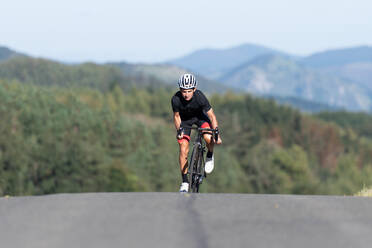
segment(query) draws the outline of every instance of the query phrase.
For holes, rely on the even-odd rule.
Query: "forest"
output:
[[[126,79],[109,87],[97,87],[97,81],[93,84],[78,82],[66,85],[39,85],[9,78],[0,80],[0,173],[0,195],[36,195],[57,193],[139,191],[177,191],[180,181],[178,161],[178,148],[172,118],[170,99],[177,89],[153,84],[124,84]],[[349,195],[372,183],[372,140],[366,124],[357,120],[372,118],[368,115],[338,112],[313,115],[305,114],[287,106],[277,104],[274,100],[262,99],[246,94],[228,93],[207,95],[219,121],[223,143],[215,152],[215,170],[203,183],[201,192],[308,194],[328,194]]]

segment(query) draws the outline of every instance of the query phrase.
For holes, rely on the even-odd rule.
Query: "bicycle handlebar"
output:
[[[215,137],[214,137],[217,142],[218,140],[219,131],[218,129],[204,128],[196,127],[184,126],[181,128],[187,129],[198,130],[199,132],[202,131],[209,131],[213,133]]]
[[[210,131],[214,132],[218,131],[218,129],[204,128],[194,127],[186,126],[182,126],[182,128],[186,129],[190,129],[202,131]]]

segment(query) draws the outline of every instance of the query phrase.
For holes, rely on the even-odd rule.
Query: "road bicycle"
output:
[[[208,177],[207,176],[204,169],[205,163],[204,155],[206,151],[206,145],[204,139],[202,139],[203,133],[207,132],[208,133],[212,132],[214,138],[217,140],[218,136],[218,130],[214,129],[207,128],[191,127],[184,127],[182,128],[196,130],[198,131],[195,137],[195,141],[194,141],[188,169],[189,187],[189,193],[198,193],[204,178]]]

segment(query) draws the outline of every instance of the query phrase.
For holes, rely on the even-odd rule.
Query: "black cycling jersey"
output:
[[[193,119],[204,120],[208,122],[210,122],[208,117],[206,114],[211,108],[211,107],[208,100],[204,94],[199,90],[196,90],[191,100],[187,101],[184,99],[180,91],[179,91],[173,96],[171,101],[172,105],[173,112],[179,112],[180,114],[181,120],[182,122]]]

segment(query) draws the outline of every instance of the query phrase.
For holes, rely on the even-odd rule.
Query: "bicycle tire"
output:
[[[195,180],[195,172],[197,172],[197,164],[199,160],[198,158],[199,156],[199,151],[198,153],[199,148],[198,146],[194,146],[192,152],[192,154],[190,158],[189,169],[189,192],[193,192],[194,193],[197,191],[196,186],[197,188],[196,182],[197,184],[197,180]]]
[[[198,176],[197,178],[198,180],[196,182],[196,192],[199,193],[200,185],[203,182],[199,181],[202,179],[204,173],[204,169],[203,165],[204,165],[203,153],[203,149],[199,149],[199,153],[198,158],[196,171]]]

